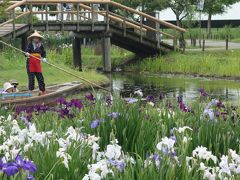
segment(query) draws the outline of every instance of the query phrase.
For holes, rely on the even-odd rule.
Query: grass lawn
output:
[[[209,76],[218,76],[222,77],[227,76],[236,77],[240,77],[240,50],[235,50],[227,51],[221,50],[223,51],[218,51],[196,52],[187,52],[186,54],[182,54],[178,52],[176,53],[174,52],[167,55],[161,57],[149,58],[142,61],[136,64],[125,67],[125,70],[139,72],[163,73],[176,73],[191,74],[195,74]]]
[[[25,60],[26,59],[22,54],[12,51],[8,49],[4,49],[0,54],[0,77],[1,83],[3,83],[10,80],[11,79],[17,79],[19,82],[21,86],[23,86],[27,85],[27,75],[25,65],[26,65]],[[48,54],[47,58],[49,62],[67,70],[91,81],[98,83],[108,82],[108,78],[105,76],[94,71],[88,71],[80,72],[71,68],[69,65],[68,67],[64,61],[63,62],[64,56],[60,55],[55,52],[48,52]],[[47,85],[53,84],[57,84],[66,82],[75,81],[79,81],[79,79],[78,79],[58,70],[45,64],[43,64],[43,72],[45,79]]]

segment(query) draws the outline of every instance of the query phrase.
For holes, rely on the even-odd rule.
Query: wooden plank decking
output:
[[[13,27],[12,23],[10,24],[6,24],[2,26],[0,26],[0,37],[3,37],[7,35],[12,33],[13,31]],[[15,24],[15,28],[17,32],[19,30],[26,26],[28,25],[24,24]]]

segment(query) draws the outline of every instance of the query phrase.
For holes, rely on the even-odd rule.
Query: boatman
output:
[[[38,82],[40,93],[40,95],[44,95],[46,94],[45,90],[45,86],[44,79],[42,72],[41,62],[45,63],[46,61],[47,63],[46,56],[46,52],[42,43],[43,38],[36,30],[32,35],[28,37],[29,44],[28,45],[26,51],[27,61],[26,65],[29,83],[29,90],[32,91],[34,90],[35,82],[35,75],[36,77]]]

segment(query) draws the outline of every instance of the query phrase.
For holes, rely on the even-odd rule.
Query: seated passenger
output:
[[[10,81],[11,85],[14,86],[14,92],[19,92],[18,88],[17,87],[19,84],[17,80],[13,79],[11,80]]]
[[[3,87],[4,89],[3,94],[6,93],[14,93],[14,86],[10,84],[12,83],[7,82],[5,83],[4,83]]]

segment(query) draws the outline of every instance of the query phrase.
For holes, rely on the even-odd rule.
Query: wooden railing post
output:
[[[177,41],[176,34],[176,30],[174,30],[174,34],[173,43],[174,51],[176,51],[177,47]]]
[[[15,29],[16,31],[15,27],[16,29],[15,24],[15,7],[12,11],[12,15],[13,21],[12,20],[13,30],[13,39],[15,39],[16,35]]]
[[[160,37],[161,39],[160,32],[160,23],[157,22],[156,27],[157,25],[156,29],[157,27],[157,48],[160,49],[160,44],[161,40]]]
[[[91,3],[91,19],[92,27],[91,25],[92,31],[93,33],[94,31],[94,10],[93,3]]]
[[[203,42],[202,47],[202,51],[205,51],[205,36],[203,34]]]
[[[226,50],[230,49],[229,48],[229,37],[230,36],[226,35]]]
[[[62,3],[61,6],[61,33],[64,34],[64,8]]]
[[[174,35],[173,42],[174,51],[176,51],[177,41],[176,35],[175,37]]]
[[[79,24],[80,18],[79,20],[80,12],[79,14],[80,9],[79,6],[79,2],[77,5],[77,32],[79,32],[80,28],[79,30],[80,26]]]
[[[123,24],[123,36],[126,37],[126,17],[124,17]]]
[[[33,17],[32,4],[29,5],[29,10],[30,14],[29,12],[29,19],[30,29],[32,32],[33,28]]]
[[[140,16],[140,41],[142,44],[143,36],[143,18],[144,17]]]
[[[106,7],[106,31],[109,31],[109,5],[107,2]]]
[[[48,5],[46,3],[45,8],[46,12],[45,16],[46,22],[46,28],[47,34],[49,30],[48,19]]]
[[[41,21],[43,24],[43,19],[44,15],[42,12],[41,17]],[[42,4],[41,6],[41,10],[43,11],[44,10],[44,6]]]

